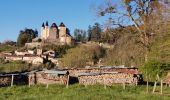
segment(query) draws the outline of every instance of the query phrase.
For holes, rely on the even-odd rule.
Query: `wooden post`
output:
[[[106,85],[106,81],[104,77],[104,88],[105,90],[107,86]]]
[[[14,75],[12,73],[11,84],[11,88],[13,85]]]
[[[30,84],[31,80],[30,81],[31,77],[29,74],[28,79],[28,84],[30,88],[31,82]]]
[[[48,90],[49,85],[47,82],[46,87]]]
[[[87,88],[87,84],[85,84],[85,88]]]
[[[68,88],[69,84],[69,77],[71,76],[68,75],[66,88]]]
[[[148,76],[146,76],[147,82],[147,87],[146,85],[147,92],[148,94],[149,90],[149,87]]]
[[[161,79],[161,94],[163,94],[163,81]]]
[[[125,82],[123,82],[123,88],[125,91],[126,86]]]
[[[147,79],[147,94],[149,91],[149,83]]]
[[[154,93],[156,89],[157,80],[156,82],[155,80],[154,87],[152,93]]]

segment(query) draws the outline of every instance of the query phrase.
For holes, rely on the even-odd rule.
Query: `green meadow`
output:
[[[47,89],[45,85],[37,85],[29,87],[25,85],[26,86],[22,86],[4,87],[0,88],[0,100],[170,100],[170,97],[168,96],[170,92],[170,88],[168,87],[164,87],[163,90],[163,94],[161,95],[159,91],[160,89],[159,85],[156,90],[156,93],[152,94],[152,90],[153,86],[149,86],[149,93],[146,92],[146,87],[145,85],[133,86],[126,86],[126,87],[125,91],[121,85],[115,85],[108,87],[104,88],[104,86],[100,85],[87,86],[87,87],[77,84],[73,84],[75,85],[71,85],[67,88],[63,85],[49,85],[49,87]]]

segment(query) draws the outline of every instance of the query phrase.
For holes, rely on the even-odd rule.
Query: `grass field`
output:
[[[69,88],[64,87],[66,86],[60,85],[50,85],[47,90],[46,86],[41,85],[31,86],[30,88],[27,86],[20,86],[6,87],[0,88],[0,100],[170,100],[170,97],[163,95],[158,94],[160,93],[153,94],[151,93],[152,89],[151,85],[149,88],[151,92],[147,94],[146,91],[146,86],[127,86],[125,90],[123,90],[122,86],[117,85],[109,87],[108,86],[105,90],[104,87],[104,86],[99,85],[89,86],[85,87],[77,84],[74,85],[70,85]],[[168,87],[164,88],[164,93],[166,93],[170,92],[170,88]]]

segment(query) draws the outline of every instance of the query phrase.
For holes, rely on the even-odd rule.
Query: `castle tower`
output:
[[[45,40],[49,37],[49,31],[48,22],[46,22],[45,26],[44,23],[42,24],[41,33],[41,38]]]
[[[67,30],[63,22],[62,21],[59,27],[59,37],[61,37],[67,34],[67,31],[65,30]]]
[[[56,23],[53,23],[50,28],[49,37],[47,38],[54,40],[58,38],[58,25],[57,27]]]
[[[44,33],[45,27],[44,23],[43,22],[41,29],[41,38],[44,39],[46,37]]]

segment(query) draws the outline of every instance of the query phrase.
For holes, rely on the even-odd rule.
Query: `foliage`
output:
[[[55,51],[57,55],[55,55],[59,58],[63,56],[63,55],[67,53],[65,52],[69,49],[74,47],[75,46],[63,45],[45,45],[47,46],[43,46],[43,51],[54,50]]]
[[[0,99],[3,100],[11,100],[15,99],[20,100],[46,100],[50,98],[50,100],[116,100],[141,100],[169,100],[170,98],[169,96],[163,95],[158,94],[146,93],[146,86],[126,86],[126,88],[127,89],[123,90],[121,85],[115,85],[108,87],[105,90],[104,87],[102,85],[98,85],[90,86],[85,87],[81,85],[76,84],[74,85],[70,85],[69,88],[65,88],[65,86],[63,85],[49,85],[48,90],[45,86],[41,85],[37,85],[29,87],[27,86],[22,86],[4,87],[0,88]],[[169,88],[164,89],[164,93],[169,93]],[[153,86],[149,86],[149,90],[151,90]]]
[[[156,42],[153,44],[152,45],[149,55],[149,59],[151,60],[155,60],[159,61],[163,63],[170,63],[170,29],[168,33],[163,36],[162,36],[155,40]]]
[[[16,44],[16,42],[9,40],[4,41],[2,44],[5,45],[15,46]]]
[[[128,27],[124,28],[120,28],[109,30],[111,31],[115,34],[113,34],[114,44],[113,42],[114,48],[108,49],[104,58],[103,59],[104,65],[112,66],[119,65],[132,66],[136,67],[141,66],[144,62],[144,47],[138,42],[138,38],[135,33],[136,31],[132,28],[134,27]]]
[[[101,47],[95,46],[79,46],[68,50],[66,54],[66,56],[65,54],[61,60],[61,66],[66,67],[74,67],[72,68],[80,67],[84,67],[88,65],[93,65],[93,63],[97,63],[98,60],[104,55],[104,51]]]
[[[17,45],[20,46],[24,46],[26,42],[27,43],[28,41],[28,43],[33,41],[31,40],[35,38],[38,36],[38,31],[36,30],[28,29],[24,29],[26,30],[21,30],[17,40]]]
[[[30,70],[31,69],[31,65],[21,61],[7,62],[6,62],[2,60],[3,63],[0,63],[0,72],[11,72],[20,71],[18,72],[23,71]]]
[[[91,41],[99,42],[101,39],[101,35],[102,29],[100,24],[99,23],[95,23],[92,27],[90,26],[89,25],[88,34],[88,40]]]
[[[152,60],[151,60],[147,62],[142,66],[141,65],[140,69],[143,73],[146,79],[146,77],[147,77],[151,79],[152,80],[156,80],[157,75],[159,75],[160,78],[164,78],[164,76],[166,76],[168,71],[170,70],[170,63],[163,63],[158,61]]]
[[[121,0],[119,4],[116,3],[112,0],[108,0],[103,6],[99,7],[99,11],[97,11],[98,15],[101,16],[109,16],[109,20],[110,18],[112,23],[111,25],[116,25],[116,27],[123,27],[128,25],[127,22],[128,21],[134,26],[136,31],[137,31],[136,34],[138,37],[138,41],[143,45],[145,52],[145,61],[149,60],[148,59],[148,54],[152,44],[154,37],[154,35],[165,33],[166,33],[165,30],[167,30],[167,25],[169,24],[170,14],[168,13],[169,7],[169,5],[168,5],[163,2],[156,0]]]
[[[86,40],[86,31],[81,29],[75,29],[74,32],[74,37],[77,42],[85,42]]]

